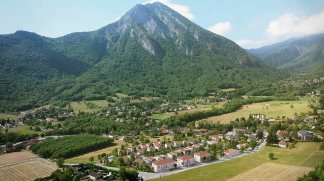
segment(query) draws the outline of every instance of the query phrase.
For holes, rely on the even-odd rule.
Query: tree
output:
[[[90,162],[94,162],[94,157],[92,155],[89,159]]]
[[[122,166],[119,170],[119,180],[122,181],[126,181],[127,177],[127,173],[125,168],[123,167]]]
[[[11,142],[7,142],[6,145],[6,149],[12,149],[13,147],[13,143]]]
[[[274,153],[270,152],[268,155],[268,156],[270,160],[274,160],[274,155],[275,157]]]
[[[320,150],[324,150],[324,142],[322,142],[319,148]]]
[[[59,168],[62,168],[64,164],[64,159],[62,158],[60,158],[56,160],[56,163]]]
[[[256,136],[258,139],[262,139],[263,137],[263,131],[261,130],[257,130]]]

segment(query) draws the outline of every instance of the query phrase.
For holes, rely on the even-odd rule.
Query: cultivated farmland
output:
[[[314,168],[308,167],[290,166],[286,165],[271,163],[266,163],[237,176],[230,179],[227,181],[256,181],[260,180],[267,181],[276,181],[278,180],[293,181],[297,180],[298,177],[303,175],[306,174]]]
[[[2,181],[31,181],[37,178],[49,176],[53,171],[57,169],[57,168],[56,164],[44,159],[38,157],[30,152],[25,151],[23,152],[17,152],[0,155],[0,177]]]

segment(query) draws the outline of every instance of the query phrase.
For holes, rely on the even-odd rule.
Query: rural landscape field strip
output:
[[[291,118],[295,117],[295,113],[299,114],[303,112],[306,113],[309,111],[311,111],[308,100],[302,100],[298,101],[275,101],[256,103],[251,104],[242,106],[242,108],[234,112],[217,116],[213,116],[206,119],[202,120],[202,122],[217,123],[217,122],[224,123],[228,123],[231,121],[236,120],[234,119],[244,117],[247,118],[251,114],[262,114],[266,115],[266,118],[275,118],[285,116]]]
[[[8,153],[6,154],[0,155],[0,166],[14,163],[19,162],[23,160],[27,160],[29,159],[36,158],[38,157],[34,154],[30,152],[26,151],[23,151],[21,152]]]
[[[313,169],[313,168],[309,167],[305,167],[293,166],[279,164],[271,163],[265,163],[261,165],[244,173],[234,177],[228,180],[229,181],[260,181],[258,180],[267,181],[274,181],[281,180],[290,181],[294,181],[300,176],[307,173]]]

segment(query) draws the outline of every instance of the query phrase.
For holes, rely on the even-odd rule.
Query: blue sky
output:
[[[197,24],[218,34],[220,34],[236,42],[245,48],[253,48],[277,42],[293,37],[303,36],[313,34],[324,32],[324,0],[233,0],[159,0],[187,17]],[[0,0],[0,34],[5,34],[12,33],[18,30],[25,30],[35,32],[41,35],[52,37],[58,37],[72,32],[89,31],[98,29],[110,23],[115,21],[136,4],[151,2],[151,0],[76,0]]]

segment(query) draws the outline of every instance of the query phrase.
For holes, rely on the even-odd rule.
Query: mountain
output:
[[[0,35],[0,111],[17,111],[39,106],[51,102],[59,102],[63,104],[69,101],[104,99],[117,92],[121,92],[136,96],[163,96],[173,99],[185,99],[207,94],[223,88],[238,88],[240,94],[254,91],[259,87],[267,87],[278,77],[275,71],[252,56],[232,41],[211,32],[200,27],[168,7],[158,2],[144,5],[136,5],[117,21],[95,31],[74,33],[58,38],[50,38],[24,31],[18,31],[14,34]]]
[[[300,38],[296,38],[279,43],[267,46],[261,48],[248,50],[248,52],[255,56],[259,58],[266,63],[283,70],[295,73],[307,73],[317,75],[324,76],[324,34],[318,34]]]

